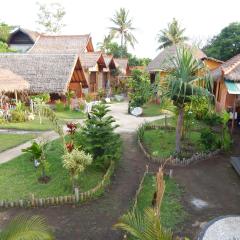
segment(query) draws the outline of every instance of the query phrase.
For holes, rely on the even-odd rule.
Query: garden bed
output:
[[[161,218],[161,222],[164,227],[173,230],[179,230],[180,225],[185,220],[186,214],[181,203],[182,190],[173,179],[168,178],[170,177],[165,177],[165,185],[166,183],[165,191],[162,203],[160,212]],[[154,194],[156,190],[156,178],[154,174],[148,173],[144,178],[141,190],[138,195],[136,209],[142,212],[147,208],[152,207],[152,201],[154,197]]]
[[[208,158],[219,153],[220,149],[215,149],[211,151],[206,151],[201,143],[200,139],[201,135],[199,131],[202,126],[197,124],[196,125],[195,129],[194,129],[186,135],[182,141],[182,151],[180,156],[176,157],[174,156],[175,142],[175,128],[172,124],[163,126],[163,120],[156,125],[145,124],[139,128],[138,133],[138,143],[143,152],[148,159],[158,162],[164,162],[168,160],[167,164],[174,165],[187,165],[193,162]],[[173,123],[173,121],[170,122]]]
[[[41,197],[42,198],[46,197],[61,196],[72,194],[72,187],[67,170],[62,166],[62,161],[61,157],[63,153],[63,150],[59,139],[49,143],[46,151],[46,155],[48,159],[49,165],[49,176],[51,177],[51,181],[47,184],[42,184],[38,182],[38,177],[39,175],[37,171],[34,167],[29,154],[24,154],[6,163],[0,165],[0,192],[1,200],[8,200],[29,199],[32,194],[37,198]],[[104,172],[97,169],[93,166],[89,166],[79,179],[80,192],[85,192],[91,189],[97,185],[102,179]]]
[[[2,152],[11,148],[15,147],[28,141],[37,137],[37,134],[15,134],[9,133],[11,134],[0,134],[0,152]]]

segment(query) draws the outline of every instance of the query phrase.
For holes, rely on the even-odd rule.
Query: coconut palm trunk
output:
[[[178,108],[178,116],[176,130],[176,148],[175,150],[178,155],[181,151],[181,143],[182,131],[183,127],[184,115],[184,107],[182,106]]]

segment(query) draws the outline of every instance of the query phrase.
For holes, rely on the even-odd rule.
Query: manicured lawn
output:
[[[143,116],[146,117],[157,116],[162,114],[161,105],[159,104],[152,103],[148,103],[144,105],[143,108]]]
[[[44,131],[49,130],[53,128],[52,123],[47,119],[43,118],[42,123],[41,125],[40,122],[38,118],[33,119],[35,120],[23,122],[17,123],[13,123],[11,122],[3,124],[0,124],[0,129],[12,129],[25,130],[29,130]]]
[[[86,117],[86,114],[82,112],[74,111],[63,111],[61,112],[55,112],[55,113],[59,119],[82,119]]]
[[[29,154],[24,154],[6,163],[0,165],[0,199],[15,200],[21,198],[29,198],[30,194],[33,194],[37,197],[43,197],[56,196],[70,194],[72,190],[71,184],[69,180],[68,172],[62,167],[62,160],[61,158],[63,151],[62,147],[59,140],[55,140],[49,144],[46,150],[46,154],[49,164],[49,169],[47,175],[51,177],[51,181],[47,184],[42,184],[38,182],[38,178],[40,174],[34,167]],[[89,167],[83,174],[80,179],[80,191],[85,191],[95,186],[101,179],[104,173],[95,169],[94,167]]]
[[[173,230],[177,230],[186,217],[186,214],[181,203],[182,190],[174,180],[167,177],[165,179],[166,188],[165,186],[165,191],[160,213],[161,217],[161,222],[164,227],[169,228]],[[143,187],[138,197],[137,209],[142,212],[147,208],[152,207],[152,202],[154,193],[156,190],[156,177],[152,174],[147,174],[144,180]]]
[[[175,146],[175,142],[176,134],[174,130],[154,129],[152,130],[147,130],[144,132],[143,139],[144,144],[152,155],[156,157],[166,158],[174,154]],[[201,136],[200,132],[196,131],[191,131],[183,140],[182,142],[183,146],[183,153],[185,157],[189,157],[187,155],[191,156],[194,153],[198,151],[202,151],[203,147],[200,142],[200,136]],[[184,150],[187,149],[187,151]]]
[[[19,145],[23,143],[32,139],[36,138],[37,135],[35,134],[20,134],[0,134],[0,152],[1,152]]]

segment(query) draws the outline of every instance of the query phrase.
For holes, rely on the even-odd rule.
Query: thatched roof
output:
[[[116,70],[117,66],[117,65],[114,58],[113,59],[113,55],[111,55],[103,54],[103,57],[106,64],[107,68],[115,68]]]
[[[9,37],[8,42],[10,42],[12,37],[16,34],[20,32],[22,32],[22,33],[27,35],[32,41],[34,44],[35,42],[41,34],[39,32],[26,29],[22,28],[18,27],[20,28],[18,28],[11,32]]]
[[[127,72],[129,67],[128,64],[128,58],[114,58],[116,64],[119,69],[124,72]]]
[[[79,57],[75,54],[0,54],[0,68],[5,68],[11,70],[13,73],[21,76],[30,83],[30,91],[37,93],[45,92],[54,93],[63,93],[67,91],[68,85],[71,80],[72,75],[75,67]]]
[[[70,54],[79,54],[84,52],[90,43],[92,47],[91,38],[89,34],[86,35],[55,35],[57,36],[49,35],[41,35],[30,50],[29,49],[28,53],[35,54],[56,54],[60,53],[61,54],[65,53]]]
[[[7,69],[0,68],[0,92],[10,92],[21,91],[26,90],[30,88],[30,85],[22,76],[18,75]]]
[[[95,67],[97,64],[102,67],[106,67],[106,64],[104,60],[103,56],[101,52],[87,52],[80,54],[80,57],[82,65],[84,68],[88,68]]]
[[[178,46],[182,47],[180,46],[182,45],[173,45],[172,46],[164,48],[157,56],[157,57],[152,60],[149,64],[147,68],[148,71],[151,72],[165,71],[169,70],[169,59],[172,58],[177,55],[177,50]],[[198,48],[190,46],[191,45],[185,44],[183,46],[191,50],[196,59],[202,59],[207,57],[203,51]]]
[[[212,71],[212,75],[214,79],[217,79],[221,77],[224,77],[224,79],[236,82],[240,82],[240,54],[237,55],[225,62],[220,66],[216,69]]]

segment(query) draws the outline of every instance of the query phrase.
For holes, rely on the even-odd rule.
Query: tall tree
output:
[[[203,49],[207,55],[224,61],[240,53],[240,22],[236,22],[230,24],[222,30],[219,34],[215,36],[210,40],[209,40],[207,44]]]
[[[133,26],[132,19],[129,19],[129,11],[128,11],[124,8],[120,8],[120,10],[115,12],[114,16],[110,19],[114,26],[110,27],[110,29],[112,36],[119,38],[119,36],[121,40],[121,44],[122,50],[125,46],[126,49],[128,44],[130,44],[134,49],[134,44],[138,42],[132,32],[136,29]]]
[[[47,225],[44,219],[38,216],[32,216],[31,218],[24,216],[19,216],[15,218],[2,230],[0,230],[0,239],[3,240],[51,240],[55,239],[50,229]]]
[[[169,23],[167,28],[160,31],[160,32],[158,35],[158,41],[160,44],[158,48],[159,49],[161,49],[170,46],[174,44],[180,43],[186,41],[188,38],[185,36],[184,35],[185,29],[180,27],[179,23],[178,22],[174,17],[173,20],[171,23]]]
[[[163,84],[161,84],[162,90],[163,93],[172,100],[174,104],[177,108],[178,116],[176,130],[176,154],[179,154],[181,151],[181,142],[182,132],[184,120],[184,112],[185,104],[191,102],[191,96],[204,96],[211,97],[212,85],[208,70],[205,67],[202,62],[194,57],[191,49],[187,48],[178,48],[177,51],[176,56],[171,57],[169,60],[169,67],[170,65],[172,70],[163,80]]]
[[[97,45],[100,50],[105,53],[106,51],[109,47],[112,42],[113,36],[111,34],[107,34],[109,35],[104,36],[104,38],[102,42],[98,42],[98,43]]]
[[[59,33],[61,30],[65,25],[63,22],[63,19],[66,13],[64,7],[58,3],[52,3],[48,5],[44,4],[42,4],[38,2],[37,5],[39,6],[38,19],[37,21],[36,21],[40,28],[40,30],[46,33]]]

